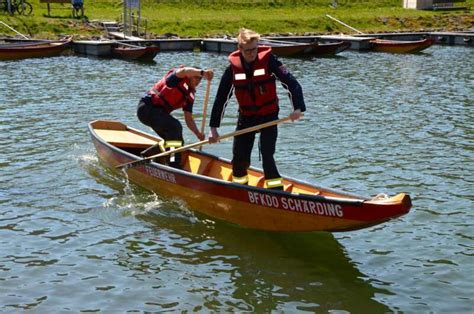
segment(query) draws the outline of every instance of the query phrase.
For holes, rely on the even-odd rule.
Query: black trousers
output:
[[[150,127],[162,138],[166,141],[180,141],[184,143],[182,126],[179,120],[173,117],[162,108],[154,105],[142,99],[138,104],[137,109],[137,117],[142,123]],[[177,153],[175,156],[175,162],[169,166],[179,166],[181,163],[181,154]]]
[[[262,159],[262,163],[265,179],[272,179],[281,177],[278,171],[275,163],[274,156],[278,134],[277,124],[260,130],[260,144]],[[254,145],[256,134],[258,132],[251,132],[234,137],[233,148],[233,157],[232,161],[233,169],[233,176],[240,177],[247,175],[247,170],[251,162],[251,153]],[[239,115],[236,131],[278,119],[278,113],[273,114],[261,117],[248,117]]]

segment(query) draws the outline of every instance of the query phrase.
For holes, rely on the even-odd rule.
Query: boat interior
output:
[[[111,121],[96,121],[91,124],[98,137],[107,142],[129,153],[140,156],[143,151],[158,143],[162,139],[128,127],[122,123]],[[192,150],[182,151],[182,160],[183,164],[182,169],[193,174],[197,174],[230,182],[232,181],[232,166],[230,162],[211,155]],[[321,190],[308,184],[297,182],[284,178],[283,182],[285,191],[296,194],[321,195],[335,197],[343,196],[328,190]],[[264,176],[262,171],[252,168],[248,170],[249,186],[264,187]],[[345,194],[343,198],[348,198]]]

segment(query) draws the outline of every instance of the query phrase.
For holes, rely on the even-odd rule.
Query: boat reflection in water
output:
[[[126,236],[122,248],[117,254],[117,263],[132,277],[142,282],[143,286],[152,286],[150,293],[140,295],[141,301],[161,307],[166,305],[166,310],[200,309],[220,311],[224,310],[257,312],[282,311],[290,313],[298,311],[325,312],[332,310],[341,310],[356,313],[388,313],[391,309],[375,300],[375,295],[388,295],[392,292],[371,286],[368,279],[348,257],[344,248],[331,233],[322,232],[304,233],[272,232],[245,229],[220,221],[214,221],[185,207],[181,201],[162,198],[136,185],[96,163],[90,165],[86,171],[100,184],[120,193],[115,200],[110,202],[111,207],[120,208],[122,216],[133,216],[150,229],[134,236]]]
[[[164,256],[169,262],[178,263],[173,268],[182,271],[180,282],[184,295],[182,299],[194,298],[194,293],[184,292],[195,290],[199,291],[207,301],[208,308],[216,310],[229,309],[262,312],[275,311],[292,312],[304,310],[313,312],[318,311],[345,310],[350,312],[369,313],[382,313],[391,311],[386,306],[374,300],[375,294],[389,294],[386,290],[378,289],[371,286],[350,260],[346,257],[344,249],[331,233],[277,233],[249,230],[231,226],[222,222],[210,223],[204,220],[191,225],[176,217],[163,216],[162,211],[171,204],[164,202],[156,215],[152,212],[138,215],[139,219],[149,223],[156,230],[156,238],[141,243],[137,242],[127,244],[129,259],[127,267],[135,268],[139,265],[149,267],[151,275],[159,279]],[[140,256],[150,256],[151,259],[135,259]],[[176,305],[176,309],[182,308],[182,304]]]

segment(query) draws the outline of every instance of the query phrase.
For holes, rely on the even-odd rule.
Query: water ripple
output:
[[[163,198],[137,187],[103,167],[98,160],[86,130],[88,121],[99,119],[118,120],[143,130],[135,115],[136,103],[141,95],[176,62],[215,68],[217,79],[227,65],[226,55],[187,52],[159,54],[154,65],[70,56],[2,63],[0,74],[0,258],[0,311],[66,312],[180,311],[251,312],[467,312],[473,308],[472,259],[474,255],[473,194],[473,75],[466,65],[472,60],[472,50],[461,47],[432,47],[424,54],[400,55],[345,52],[339,58],[309,59],[281,59],[302,83],[308,110],[301,122],[280,125],[277,161],[284,174],[322,185],[368,195],[409,192],[415,205],[409,214],[393,221],[361,231],[332,235],[315,233],[307,234],[267,233],[243,229],[190,212],[181,201]],[[221,133],[233,132],[237,112],[234,98],[229,104],[222,125]],[[231,159],[231,140],[207,147],[208,152]],[[202,117],[203,89],[198,89],[194,113],[198,120]],[[282,117],[292,111],[291,106],[280,89]],[[185,129],[186,142],[195,142],[195,136]],[[211,103],[218,84],[216,79],[211,86]],[[256,151],[251,163],[261,165]]]

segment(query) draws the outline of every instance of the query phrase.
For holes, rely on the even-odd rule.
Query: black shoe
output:
[[[182,170],[182,166],[178,163],[174,162],[172,162],[167,165],[173,168]]]

